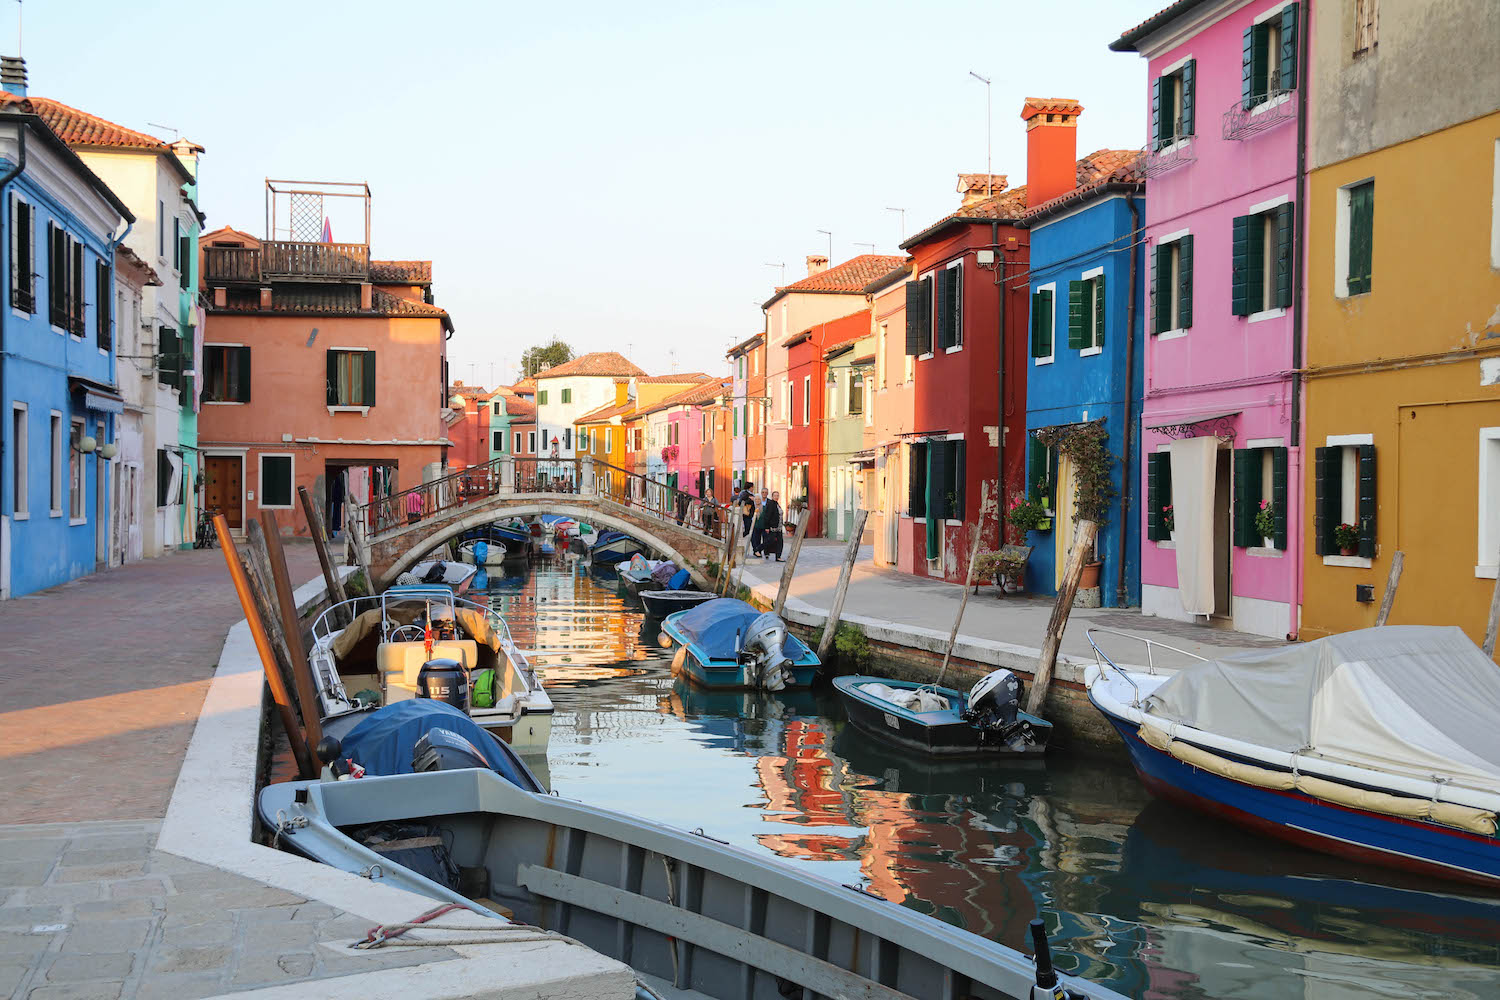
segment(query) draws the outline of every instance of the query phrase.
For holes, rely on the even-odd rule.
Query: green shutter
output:
[[[1342,450],[1338,447],[1315,448],[1315,552],[1326,555],[1338,554],[1339,550],[1333,539],[1335,529],[1340,522],[1342,506]]]
[[[953,516],[953,508],[946,497],[952,486],[951,452],[946,441],[929,442],[928,451],[929,468],[928,473],[928,508],[931,518],[940,520]]]
[[[1288,449],[1283,447],[1272,448],[1272,485],[1273,521],[1274,525],[1273,540],[1276,547],[1284,552],[1287,548],[1288,528]]]
[[[905,281],[905,309],[906,335],[905,354],[911,356],[919,354],[920,334],[919,318],[920,312],[921,289],[918,280]]]
[[[1365,558],[1374,558],[1376,551],[1376,523],[1377,507],[1376,484],[1376,450],[1373,444],[1358,445],[1358,496],[1359,538],[1358,547],[1359,555]]]
[[[1233,479],[1232,490],[1233,499],[1232,522],[1233,545],[1243,547],[1251,547],[1257,544],[1254,526],[1254,515],[1259,495],[1259,451],[1255,449],[1234,449],[1233,454]]]
[[[363,351],[362,356],[361,372],[362,376],[362,388],[361,402],[362,406],[373,406],[376,402],[376,355],[374,351]]]
[[[172,472],[168,452],[163,449],[157,449],[157,477],[156,506],[162,507],[170,504],[170,488]]]
[[[1193,235],[1182,236],[1177,242],[1178,252],[1178,320],[1179,328],[1188,330],[1192,325],[1193,269]]]
[[[1163,98],[1167,77],[1158,77],[1152,82],[1151,97],[1151,112],[1150,133],[1152,149],[1157,151],[1165,145],[1164,138],[1167,117],[1165,111]]]
[[[1181,71],[1182,90],[1181,109],[1181,135],[1186,136],[1195,135],[1195,60],[1189,59]]]
[[[1079,280],[1069,281],[1068,302],[1068,334],[1067,345],[1069,349],[1080,349],[1085,346],[1084,335],[1085,328],[1083,299],[1086,282]]]
[[[1279,307],[1289,307],[1292,303],[1292,270],[1293,266],[1294,208],[1293,204],[1288,203],[1275,208],[1274,222],[1276,245],[1275,268],[1275,305]]]
[[[181,346],[177,331],[170,327],[161,327],[159,331],[158,354],[158,378],[161,383],[175,388],[180,386],[181,359]]]
[[[1265,273],[1265,261],[1266,217],[1262,215],[1250,216],[1247,228],[1247,305],[1251,314],[1261,311],[1265,300],[1264,284],[1268,277]]]
[[[1094,342],[1093,346],[1102,348],[1105,342],[1106,324],[1106,291],[1105,276],[1101,274],[1093,278],[1094,314]]]
[[[1232,280],[1231,299],[1232,315],[1247,316],[1253,311],[1251,307],[1250,270],[1250,235],[1252,216],[1238,216],[1233,219],[1232,228]]]
[[[1257,105],[1265,102],[1267,98],[1267,80],[1270,61],[1274,56],[1268,49],[1268,27],[1263,23],[1252,29],[1252,104]]]
[[[934,464],[941,461],[942,448],[930,444],[925,448],[927,463],[925,486],[928,494],[927,507],[928,512],[925,526],[926,558],[930,560],[938,558],[941,553],[941,528],[943,513],[933,499],[934,483],[940,481],[935,473]]]
[[[1255,102],[1254,64],[1255,38],[1256,32],[1254,26],[1245,29],[1243,34],[1242,53],[1242,108],[1249,110]]]
[[[338,366],[340,353],[330,349],[326,351],[326,402],[328,406],[341,405],[338,391]]]
[[[1052,315],[1052,290],[1039,290],[1033,294],[1031,323],[1032,357],[1044,358],[1052,356],[1052,339],[1051,335]]]
[[[1153,246],[1150,263],[1150,285],[1149,289],[1151,314],[1150,323],[1150,333],[1155,334],[1165,332],[1169,329],[1169,304],[1165,292],[1165,282],[1170,281],[1169,265],[1170,244]]]
[[[1291,91],[1297,87],[1297,47],[1298,25],[1298,3],[1291,3],[1282,10],[1281,19],[1279,86],[1282,91]]]
[[[247,347],[234,348],[235,364],[234,370],[238,378],[237,394],[232,398],[242,402],[251,402],[251,349]]]
[[[936,279],[936,349],[940,350],[951,346],[950,335],[951,319],[949,290],[951,269],[944,269],[937,272]]]
[[[950,454],[949,466],[951,470],[952,488],[955,498],[950,516],[960,520],[965,517],[965,444],[961,439],[947,442]]]
[[[933,347],[933,279],[929,277],[921,280],[921,298],[919,310],[918,345],[920,354],[932,353]]]
[[[1168,540],[1170,537],[1163,508],[1171,504],[1170,453],[1157,451],[1147,454],[1147,505],[1146,530],[1148,540],[1157,541]]]
[[[1038,497],[1039,487],[1045,478],[1046,464],[1046,449],[1034,436],[1028,435],[1027,442],[1027,476],[1025,496],[1029,499]]]
[[[1374,185],[1372,180],[1350,189],[1348,290],[1350,295],[1370,292],[1372,284],[1373,208]]]
[[[927,445],[923,443],[911,443],[908,448],[908,512],[913,518],[925,516],[927,508],[926,501],[926,483]]]

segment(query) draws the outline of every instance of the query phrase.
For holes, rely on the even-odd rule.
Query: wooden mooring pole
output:
[[[809,519],[805,512],[796,529],[791,548],[786,559],[779,584],[778,593],[773,608],[774,613],[779,616],[783,615],[785,605]],[[776,530],[783,530],[779,525]]]
[[[306,779],[316,778],[318,773],[306,743],[284,679],[276,658],[249,579],[225,517],[221,514],[214,517],[214,527],[251,634],[262,662],[264,672],[301,776]]]
[[[1036,672],[1025,710],[1030,714],[1041,717],[1041,712],[1054,671],[1062,637],[1072,608],[1084,566],[1092,552],[1099,525],[1094,520],[1079,519],[1065,570],[1063,584],[1058,593],[1047,629]]]
[[[970,548],[965,580],[959,606],[947,641],[941,666],[934,685],[941,685],[943,678],[954,648],[974,578],[974,565],[981,543],[984,522],[991,506],[991,496],[990,483],[985,481],[982,486],[981,500],[978,518]]]
[[[835,634],[841,619],[843,607],[853,568],[857,559],[864,527],[869,513],[866,509],[860,509],[855,512],[855,519],[844,561],[817,653],[819,660],[824,661],[832,648]],[[799,523],[799,533],[803,528]],[[805,513],[804,518],[810,515]]]
[[[1404,551],[1397,550],[1393,556],[1386,586],[1374,625],[1378,627],[1385,625],[1392,609],[1404,564]]]
[[[320,710],[316,691],[302,638],[302,629],[274,511],[262,510],[260,520],[289,654],[308,744],[315,749],[321,739]]]
[[[333,563],[328,547],[327,538],[323,519],[313,503],[309,492],[305,486],[298,486],[298,494],[326,583],[331,604],[341,604],[348,599],[343,584],[342,579]],[[348,620],[340,620],[342,624],[348,624]],[[338,615],[342,619],[342,612]]]
[[[741,518],[737,512],[730,516],[730,522],[727,526],[725,551],[721,566],[721,577],[716,582],[715,591],[722,596],[733,596],[732,570],[737,556]]]

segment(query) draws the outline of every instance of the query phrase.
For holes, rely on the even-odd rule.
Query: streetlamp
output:
[[[992,197],[991,140],[991,80],[970,70],[969,75],[983,83],[986,87],[986,198]]]

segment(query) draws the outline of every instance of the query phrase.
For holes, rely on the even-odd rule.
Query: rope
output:
[[[451,903],[426,912],[407,922],[374,926],[364,939],[351,943],[350,947],[361,950],[366,950],[388,946],[435,947],[500,943],[494,935],[503,935],[506,943],[549,941],[577,942],[572,939],[530,924],[518,923],[495,923],[491,926],[451,925],[431,922],[452,911],[468,909],[460,904]],[[433,930],[465,932],[469,937],[410,940],[395,940],[414,928]]]

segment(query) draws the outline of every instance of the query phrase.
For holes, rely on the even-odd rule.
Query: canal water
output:
[[[1029,766],[929,764],[870,740],[848,727],[837,701],[825,693],[707,694],[674,682],[653,622],[613,584],[572,560],[536,564],[510,577],[489,579],[488,600],[507,618],[517,643],[534,654],[557,711],[544,778],[558,794],[708,834],[1027,951],[1026,924],[1039,914],[1047,923],[1059,966],[1141,1000],[1219,998],[1363,1000],[1367,998],[1500,998],[1500,896],[1477,896],[1440,882],[1405,878],[1261,839],[1147,796],[1125,760],[1064,752]]]

